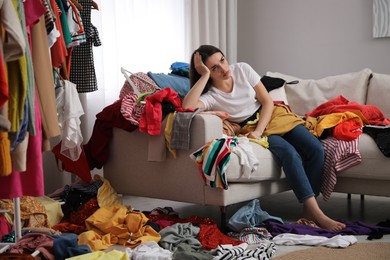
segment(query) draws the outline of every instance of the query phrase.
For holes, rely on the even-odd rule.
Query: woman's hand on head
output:
[[[194,57],[194,66],[197,72],[202,76],[208,74],[210,74],[210,71],[208,67],[203,63],[202,58],[199,52],[195,52]]]

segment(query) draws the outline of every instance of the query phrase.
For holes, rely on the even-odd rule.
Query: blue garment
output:
[[[321,142],[302,125],[298,125],[289,132],[282,136],[278,135],[268,135],[269,149],[273,154],[278,162],[283,168],[287,179],[298,200],[301,202],[315,195],[319,195],[322,178],[322,174],[324,165],[324,151]]]
[[[185,96],[188,92],[190,88],[190,85],[189,78],[172,74],[157,73],[147,72],[148,76],[154,80],[157,85],[162,89],[166,88],[170,88],[172,89],[181,96]]]
[[[189,69],[189,63],[183,62],[175,62],[173,63],[172,63],[170,68],[171,68],[172,71],[183,69]]]
[[[20,126],[18,131],[16,132],[9,132],[9,137],[11,144],[10,150],[13,151],[16,149],[16,146],[24,141],[26,137],[26,133],[28,132],[28,127],[30,118],[29,117],[29,110],[28,99],[25,100],[24,111],[24,115],[20,123]]]
[[[260,203],[258,199],[254,199],[246,205],[240,208],[229,220],[227,226],[232,230],[236,232],[241,232],[245,228],[252,228],[261,225],[264,221],[269,220],[274,220],[283,223],[283,221],[281,218],[272,216],[267,213],[268,212],[261,210]]]
[[[84,245],[79,245],[78,242],[78,237],[76,234],[72,233],[63,233],[60,235],[53,235],[54,239],[53,245],[53,249],[55,257],[55,259],[60,260],[68,259],[68,258],[76,256],[85,254],[90,253],[92,252],[88,245],[82,244]]]

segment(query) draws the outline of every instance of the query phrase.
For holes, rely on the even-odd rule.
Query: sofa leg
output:
[[[351,194],[349,192],[347,195],[347,199],[351,200],[349,199],[351,199]]]
[[[224,234],[226,231],[226,206],[220,206],[220,216],[221,226],[221,230]]]
[[[361,200],[364,200],[364,194],[361,194],[360,196]]]

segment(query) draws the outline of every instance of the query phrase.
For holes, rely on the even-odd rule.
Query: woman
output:
[[[245,135],[250,138],[261,138],[271,119],[274,107],[273,102],[268,92],[260,80],[260,76],[246,63],[229,64],[221,50],[211,45],[201,45],[192,55],[190,65],[190,75],[191,89],[183,100],[183,108],[227,111],[229,115],[228,121],[237,123],[241,126],[245,125],[247,121],[255,118],[258,111],[260,116],[256,127]],[[315,137],[301,124],[297,124],[290,130],[282,135],[278,134],[272,134],[268,136],[269,148],[284,170],[286,176],[297,198],[303,205],[303,217],[316,223],[319,227],[332,231],[337,231],[344,228],[345,224],[334,220],[325,215],[318,205],[316,198],[319,194],[324,160],[324,152],[320,141]]]

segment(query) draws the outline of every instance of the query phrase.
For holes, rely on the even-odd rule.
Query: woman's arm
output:
[[[210,71],[206,65],[203,62],[199,53],[197,51],[194,55],[194,65],[196,70],[201,76],[197,82],[192,86],[187,94],[184,98],[182,104],[182,108],[187,109],[204,108],[204,104],[199,99],[209,79],[210,75]]]
[[[261,103],[262,106],[260,112],[259,120],[256,127],[254,131],[249,133],[248,134],[247,136],[251,138],[261,138],[265,129],[269,122],[271,118],[274,106],[273,101],[271,97],[265,87],[260,80],[259,83],[255,85],[254,90],[255,88],[256,96],[257,100]]]

